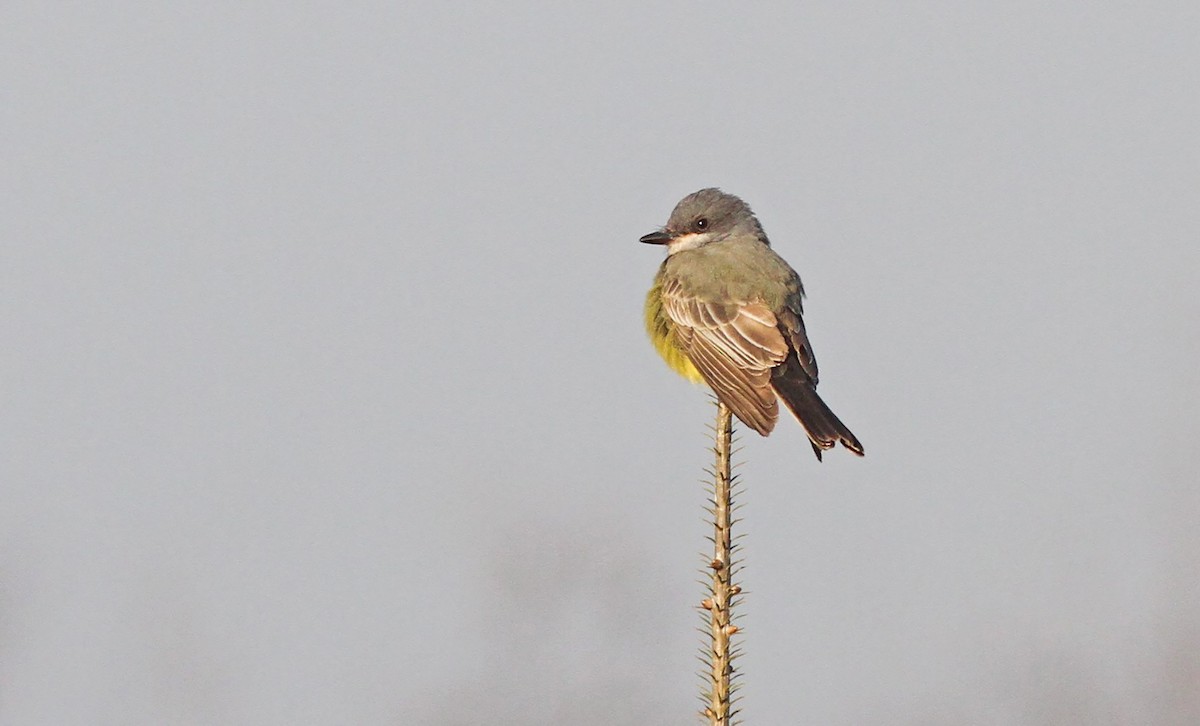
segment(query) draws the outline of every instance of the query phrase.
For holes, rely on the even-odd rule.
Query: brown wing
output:
[[[675,281],[667,281],[662,290],[664,309],[676,326],[679,343],[721,401],[727,405],[738,418],[764,436],[772,430],[778,416],[777,395],[771,384],[771,370],[788,356],[788,344],[779,329],[775,315],[762,303],[719,303],[703,301],[685,294]]]

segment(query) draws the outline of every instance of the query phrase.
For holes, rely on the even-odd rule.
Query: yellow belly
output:
[[[703,381],[701,374],[678,344],[675,325],[667,315],[663,307],[660,286],[657,279],[647,295],[645,306],[645,325],[650,338],[655,348],[670,368],[691,381],[698,383]]]

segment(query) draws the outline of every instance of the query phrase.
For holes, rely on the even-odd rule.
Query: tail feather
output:
[[[822,451],[833,447],[840,442],[843,446],[859,456],[865,454],[862,445],[848,428],[843,424],[818,395],[812,382],[792,354],[785,363],[774,370],[772,376],[772,386],[787,407],[794,415],[806,431],[818,460],[822,459]]]

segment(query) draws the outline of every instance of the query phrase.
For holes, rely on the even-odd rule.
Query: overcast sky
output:
[[[865,460],[837,450],[817,464],[798,424],[784,419],[770,439],[744,434],[744,716],[748,724],[918,725],[1200,724],[1200,423],[1200,6],[1193,2],[1012,3],[609,3],[593,9],[530,3],[5,3],[0,9],[0,391],[0,724],[257,724],[694,724],[704,487],[711,405],[704,390],[672,375],[645,340],[640,307],[663,250],[638,244],[689,191],[717,185],[746,199],[807,286],[806,324],[822,369],[821,394],[866,445]]]

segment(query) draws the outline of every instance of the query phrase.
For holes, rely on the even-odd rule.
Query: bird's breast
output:
[[[646,329],[652,343],[659,354],[671,369],[693,382],[698,383],[704,381],[701,375],[679,343],[677,327],[667,314],[663,304],[661,279],[658,278],[647,295],[644,312]]]

